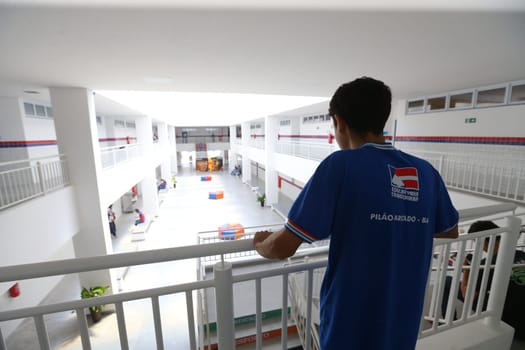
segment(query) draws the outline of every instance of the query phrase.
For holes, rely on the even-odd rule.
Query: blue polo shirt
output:
[[[322,350],[343,349],[348,350],[377,349],[394,350],[414,349],[417,339],[431,257],[434,234],[449,231],[458,224],[458,214],[452,204],[445,186],[439,174],[428,162],[400,151],[388,144],[368,143],[355,150],[344,150],[335,152],[322,161],[295,201],[290,211],[286,227],[306,242],[330,238],[328,263],[321,290],[321,312],[320,341]]]

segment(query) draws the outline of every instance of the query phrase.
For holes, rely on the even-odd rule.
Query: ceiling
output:
[[[0,94],[18,95],[28,89],[42,91],[41,98],[47,98],[45,88],[51,86],[76,86],[99,90],[206,92],[330,97],[339,84],[363,75],[376,77],[390,85],[396,98],[404,98],[525,78],[525,1],[517,0],[420,1],[362,0],[258,0],[246,1],[222,0],[92,0],[88,1],[60,0],[0,0]],[[108,102],[105,112],[114,114],[137,113]],[[243,117],[250,120],[250,110],[256,111],[259,106],[252,105]],[[196,112],[193,125],[200,125]],[[171,123],[179,124],[176,114]]]

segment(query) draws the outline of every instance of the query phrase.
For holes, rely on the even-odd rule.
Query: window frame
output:
[[[490,107],[503,106],[508,104],[507,102],[509,99],[509,83],[504,83],[502,84],[497,84],[486,86],[481,87],[475,89],[475,97],[473,107],[475,109],[486,108]],[[479,106],[478,105],[478,100],[479,92],[483,92],[484,91],[500,89],[500,88],[504,88],[505,90],[503,101],[504,102],[498,103],[494,103],[486,104]]]
[[[407,100],[406,105],[406,109],[405,114],[420,114],[425,113],[427,104],[427,98],[425,97],[421,98],[419,98],[411,99]],[[417,111],[409,111],[409,103],[412,102],[419,101],[422,100],[423,102],[422,109]]]
[[[431,113],[447,111],[448,109],[448,97],[449,97],[447,93],[439,93],[441,94],[437,94],[426,96],[425,99],[425,113]],[[435,109],[433,110],[429,109],[429,100],[437,98],[441,98],[445,97],[444,108],[440,109]]]
[[[521,80],[517,81],[514,81],[509,83],[508,94],[508,104],[511,105],[516,105],[525,104],[525,100],[521,101],[512,102],[511,100],[512,96],[512,91],[514,86],[524,86],[525,88],[525,80]]]
[[[448,93],[447,106],[446,104],[447,110],[453,111],[468,109],[472,109],[474,105],[474,98],[476,97],[475,90],[476,89],[465,89],[461,90],[458,90],[452,91]],[[464,94],[468,94],[466,93],[470,93],[472,94],[471,98],[471,102],[470,105],[466,106],[458,107],[453,107],[450,105],[451,101],[451,97],[454,96]]]

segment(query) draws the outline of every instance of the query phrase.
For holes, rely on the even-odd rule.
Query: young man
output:
[[[320,341],[322,350],[341,349],[392,349],[401,350],[415,348],[422,310],[425,288],[432,252],[433,238],[457,238],[458,214],[451,202],[443,181],[437,172],[428,162],[399,151],[384,141],[383,129],[391,110],[391,91],[385,84],[372,78],[364,77],[340,86],[331,99],[329,113],[333,118],[336,140],[341,149],[323,160],[292,206],[285,227],[276,233],[263,231],[255,234],[254,245],[259,254],[270,259],[283,259],[293,255],[303,241],[308,243],[330,237],[328,264],[321,289],[321,310]]]

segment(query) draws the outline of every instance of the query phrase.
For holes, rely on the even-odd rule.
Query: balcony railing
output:
[[[0,163],[0,210],[4,209],[64,187],[69,185],[69,177],[65,156],[59,155],[50,157],[30,159],[18,161]]]
[[[497,198],[512,200],[525,203],[525,166],[522,159],[497,158],[494,156],[483,156],[469,157],[461,154],[451,153],[442,153],[426,151],[410,150],[408,152],[416,155],[429,161],[440,173],[448,187],[465,191]]]
[[[276,152],[293,156],[317,161],[321,161],[328,155],[337,149],[337,145],[324,143],[288,141],[279,141],[276,146]]]
[[[280,304],[281,310],[288,310],[288,289],[292,288],[292,307],[296,325],[299,330],[305,349],[315,349],[317,311],[315,307],[319,286],[314,277],[326,266],[327,260],[323,257],[246,273],[232,275],[232,263],[223,260],[229,254],[253,255],[253,245],[250,233],[232,241],[224,241],[216,243],[122,254],[55,261],[14,266],[0,267],[0,282],[5,282],[129,266],[196,258],[215,257],[214,272],[208,279],[187,283],[80,300],[0,312],[0,322],[24,318],[34,318],[40,349],[51,349],[47,332],[45,315],[58,312],[71,311],[75,312],[83,349],[92,349],[85,313],[87,307],[104,304],[115,304],[118,329],[118,337],[121,349],[129,349],[129,343],[127,326],[128,322],[124,313],[124,303],[136,300],[150,300],[154,324],[156,345],[159,350],[164,348],[163,337],[162,312],[171,313],[174,310],[162,310],[158,300],[165,295],[184,294],[186,303],[187,332],[191,349],[234,349],[236,344],[233,309],[234,285],[246,282],[254,283],[254,301],[249,301],[255,310],[254,337],[257,349],[261,349],[263,342],[262,302],[263,294],[262,281],[268,278],[277,278],[281,283]],[[489,324],[495,327],[500,320],[512,263],[514,249],[519,232],[520,220],[510,214],[503,228],[468,235],[456,240],[437,240],[434,249],[436,259],[432,265],[427,292],[426,308],[421,322],[426,325],[420,333],[420,339],[486,317]],[[453,298],[449,299],[445,316],[439,313],[443,292],[443,286],[446,273],[454,277],[450,295],[456,295],[461,271],[467,267],[462,265],[467,240],[474,240],[473,263],[470,268],[472,272],[468,285],[473,286],[480,269],[489,269],[491,266],[479,264],[482,252],[481,241],[490,236],[490,246],[494,247],[496,235],[502,235],[487,307],[470,312],[475,288],[468,289],[462,315],[455,321],[452,316]],[[213,298],[217,319],[217,337],[205,339],[206,330],[210,330],[209,324],[204,327],[202,299],[197,300],[199,312],[195,312],[194,292],[201,296],[210,288],[215,288],[215,293],[209,293]],[[460,212],[461,219],[466,220],[515,210],[516,205],[504,205],[464,210]],[[281,312],[281,349],[287,349],[289,325],[288,312]],[[303,275],[304,290],[288,283],[291,277],[295,282],[299,273]],[[317,247],[310,250],[302,250],[301,254],[312,256],[319,249],[326,251],[326,247]],[[0,350],[6,349],[0,326]],[[457,263],[450,268],[448,261],[454,253]],[[485,273],[480,294],[488,288]],[[261,264],[267,260],[260,259]]]
[[[115,166],[121,163],[129,161],[138,158],[141,154],[141,145],[136,143],[133,144],[130,144],[114,146],[103,148],[102,147],[100,151],[102,163],[102,168],[107,169]]]

